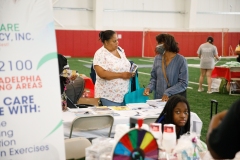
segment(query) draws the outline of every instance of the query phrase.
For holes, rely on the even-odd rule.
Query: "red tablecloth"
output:
[[[215,67],[212,72],[212,73],[211,77],[214,78],[221,77],[219,78],[224,78],[228,81],[230,81],[230,69],[225,67]],[[232,72],[231,74],[232,78],[239,78],[240,76],[240,72]]]

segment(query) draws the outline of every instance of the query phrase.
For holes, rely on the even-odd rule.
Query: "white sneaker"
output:
[[[208,94],[212,94],[212,91],[207,91]]]
[[[204,90],[204,88],[200,89],[198,89],[198,92],[203,92]]]

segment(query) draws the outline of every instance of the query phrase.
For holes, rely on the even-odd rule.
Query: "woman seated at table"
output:
[[[182,135],[190,131],[190,107],[188,102],[185,97],[178,95],[174,95],[168,100],[162,112],[156,121],[156,123],[161,123],[162,125],[162,132],[163,130],[164,124],[174,124],[176,127],[176,131],[177,139],[179,139],[181,135]]]

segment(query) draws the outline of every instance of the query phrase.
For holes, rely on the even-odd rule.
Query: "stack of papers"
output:
[[[147,104],[149,104],[151,106],[159,108],[164,108],[164,107],[166,104],[167,103],[160,100],[162,99],[156,99],[152,100],[147,100]]]
[[[77,109],[69,109],[70,112],[75,114],[77,116],[84,116],[97,114],[95,113],[90,109],[88,108],[81,109],[75,108]]]
[[[240,63],[235,61],[230,61],[232,62],[227,62],[224,64],[220,66],[224,67],[240,67]]]
[[[91,107],[92,110],[97,111],[104,111],[111,110],[106,106],[94,106],[96,107]]]
[[[144,103],[130,103],[126,105],[128,106],[126,107],[128,107],[132,110],[143,109],[151,109],[152,107],[148,105],[150,104]]]
[[[89,108],[91,109],[98,114],[112,114],[113,112],[111,109],[106,106],[100,106],[98,107],[93,107]]]
[[[113,106],[109,107],[110,109],[118,111],[123,111],[130,110],[130,108],[126,106]]]

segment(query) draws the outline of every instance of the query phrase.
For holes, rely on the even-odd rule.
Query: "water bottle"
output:
[[[151,133],[152,133],[154,137],[157,141],[159,147],[160,149],[162,138],[162,127],[161,129],[162,126],[161,125],[163,124],[159,123],[150,123],[150,125],[149,129]]]
[[[176,136],[175,125],[173,124],[164,124],[164,129],[162,137],[162,147],[167,153],[171,153],[174,148],[175,148],[176,144]]]

